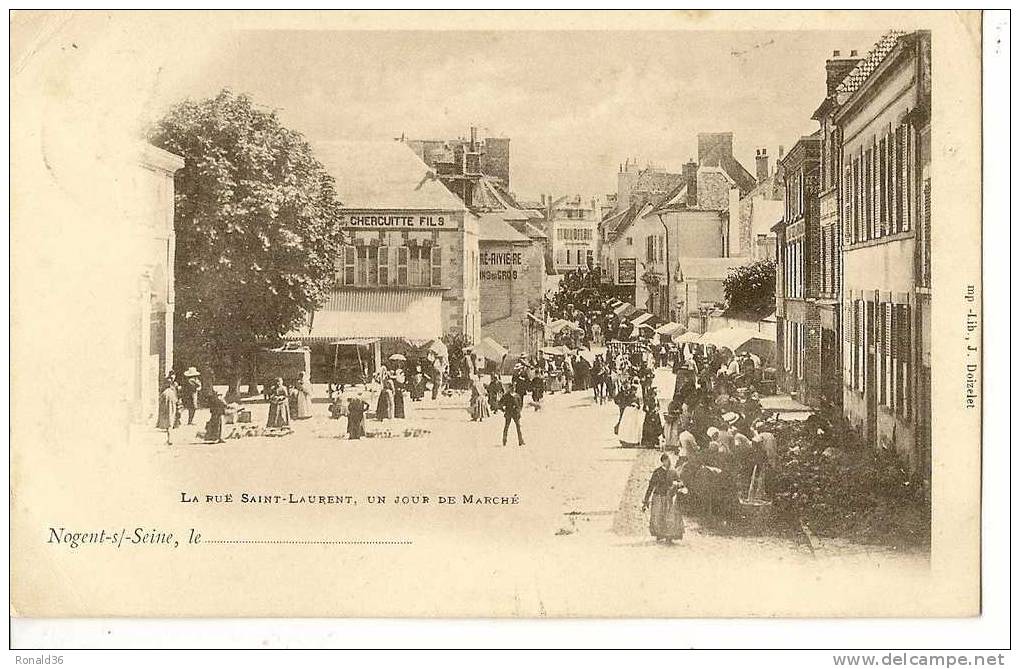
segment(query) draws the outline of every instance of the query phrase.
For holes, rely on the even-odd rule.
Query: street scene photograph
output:
[[[553,11],[543,27],[519,13],[463,15],[457,29],[430,13],[387,15],[214,13],[110,14],[24,16],[25,56],[16,66],[21,118],[34,120],[14,149],[37,156],[21,201],[62,203],[56,228],[20,226],[15,240],[52,253],[20,254],[12,274],[34,289],[18,296],[20,380],[32,379],[40,393],[23,392],[12,460],[17,610],[28,616],[544,618],[856,617],[974,615],[979,609],[977,470],[980,466],[981,319],[980,229],[970,225],[976,183],[951,178],[961,170],[975,176],[966,78],[969,16],[848,12],[799,24],[738,12],[631,30]],[[940,187],[954,190],[932,204],[935,168],[946,163]],[[117,94],[98,95],[105,69]]]
[[[243,470],[252,496],[303,489],[332,493],[386,480],[379,495],[449,491],[456,503],[521,503],[526,514],[481,514],[495,535],[504,522],[516,532],[617,546],[671,560],[661,545],[676,545],[684,560],[753,550],[792,560],[888,552],[897,561],[924,563],[929,540],[930,420],[930,34],[893,28],[870,33],[698,35],[681,43],[655,32],[634,46],[623,35],[466,33],[450,44],[427,33],[311,34],[298,43],[286,32],[241,34],[215,73],[203,73],[202,91],[173,102],[148,130],[143,167],[162,182],[166,244],[152,267],[137,408],[153,428],[146,436],[179,482],[199,491],[221,488],[233,470]],[[406,540],[415,530],[374,521],[370,538]],[[418,54],[399,67],[369,56],[380,52]],[[795,93],[781,85],[793,68],[805,85]],[[542,73],[532,66],[555,57],[560,65]],[[465,518],[428,517],[429,528]]]

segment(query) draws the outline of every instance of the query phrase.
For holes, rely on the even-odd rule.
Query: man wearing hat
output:
[[[195,413],[198,407],[198,399],[202,386],[200,378],[200,373],[193,365],[184,372],[185,382],[183,393],[183,404],[188,413],[188,425],[192,425]]]

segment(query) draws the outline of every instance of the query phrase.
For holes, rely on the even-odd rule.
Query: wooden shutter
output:
[[[442,267],[441,246],[437,245],[431,248],[431,285],[437,287],[442,286]]]
[[[910,418],[913,401],[913,376],[914,368],[913,361],[914,357],[911,344],[911,338],[913,334],[913,324],[911,320],[910,305],[906,304],[903,307],[903,335],[900,340],[901,346],[900,354],[903,361],[903,408],[901,412],[904,418]]]
[[[890,330],[891,346],[889,354],[892,368],[891,385],[892,383],[890,407],[895,415],[902,405],[902,394],[903,390],[902,377],[902,340],[903,320],[902,313],[903,305],[893,303],[891,314],[892,318]]]
[[[401,246],[397,248],[397,284],[406,286],[409,282],[408,272],[409,256],[409,247],[405,246]]]
[[[378,250],[378,268],[379,285],[388,285],[391,283],[390,262],[390,247],[386,246],[380,246]]]
[[[343,248],[344,265],[343,278],[344,285],[354,285],[356,281],[356,247],[352,245],[345,245]]]
[[[886,153],[887,145],[886,136],[879,141],[879,148],[877,161],[878,165],[878,190],[877,207],[878,231],[880,236],[887,235],[887,202],[886,198],[887,170]]]

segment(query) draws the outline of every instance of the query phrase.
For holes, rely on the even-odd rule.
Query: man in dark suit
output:
[[[507,436],[511,421],[515,425],[518,439],[518,446],[523,446],[525,445],[521,430],[520,422],[522,405],[521,398],[514,392],[504,393],[499,402],[499,408],[503,411],[505,420],[502,439],[502,444],[505,448],[507,441]]]

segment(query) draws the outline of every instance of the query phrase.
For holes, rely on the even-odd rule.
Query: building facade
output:
[[[184,166],[184,160],[178,156],[148,144],[143,144],[139,152],[134,187],[138,196],[134,201],[141,207],[135,214],[132,226],[143,254],[137,266],[137,286],[132,286],[131,321],[128,327],[131,357],[128,406],[131,422],[151,423],[157,410],[161,381],[174,364],[174,334],[175,298],[174,271],[176,242],[174,220],[174,173]]]
[[[499,213],[490,213],[479,216],[479,264],[481,336],[490,338],[506,349],[513,358],[522,353],[533,356],[545,345],[544,334],[543,301],[546,272],[544,258],[544,239],[539,237],[531,237],[519,231]]]
[[[779,178],[784,188],[784,218],[775,227],[777,264],[776,297],[778,381],[781,388],[809,406],[822,405],[821,352],[822,336],[817,302],[819,295],[818,192],[820,144],[820,132],[799,140],[780,163]]]
[[[841,137],[834,120],[835,113],[838,108],[837,88],[860,61],[855,50],[845,57],[835,50],[832,57],[826,61],[826,96],[812,117],[820,124],[820,148],[818,241],[819,245],[819,293],[817,301],[822,338],[821,343],[821,392],[824,399],[840,410],[843,404],[842,285],[842,263],[843,243],[840,219],[841,203],[841,171],[840,167]]]
[[[579,195],[562,201],[552,208],[552,217],[547,226],[551,239],[554,268],[557,273],[589,268],[599,264],[598,210],[594,201],[587,203]]]
[[[341,228],[345,243],[336,262],[336,283],[322,308],[311,316],[307,325],[286,337],[310,346],[312,354],[312,382],[324,382],[329,369],[330,344],[344,341],[378,339],[383,358],[395,352],[402,353],[448,334],[462,334],[477,342],[481,334],[478,220],[439,180],[430,177],[428,168],[402,142],[330,142],[315,146],[317,156],[335,180],[342,205]]]
[[[909,33],[891,32],[884,36],[837,88],[838,108],[831,117],[839,141],[840,205],[842,233],[843,401],[845,416],[873,446],[894,449],[908,462],[912,471],[927,479],[930,475],[931,240],[930,165],[931,36],[926,30]]]

